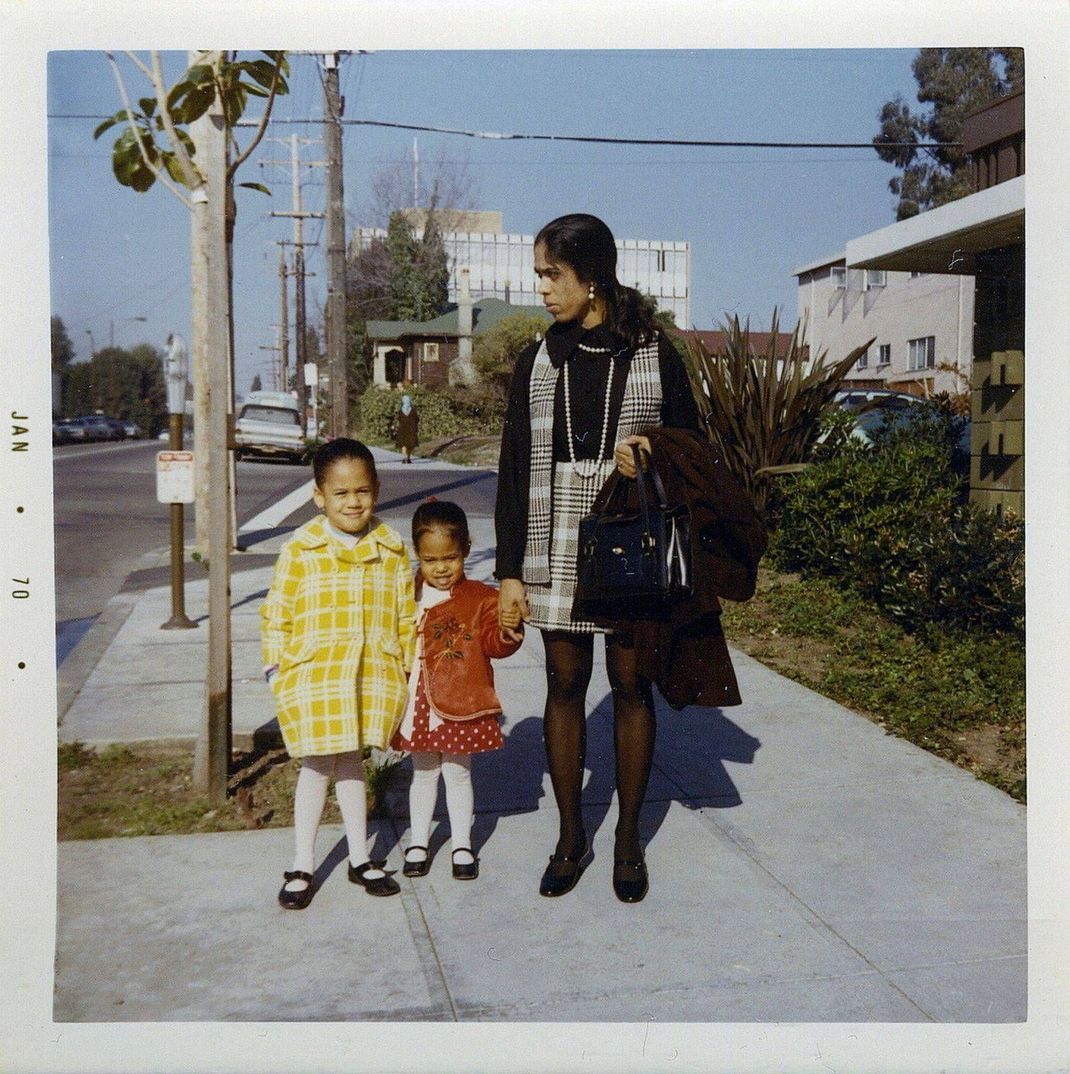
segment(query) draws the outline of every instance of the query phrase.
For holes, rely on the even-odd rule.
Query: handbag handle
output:
[[[653,484],[658,506],[663,511],[668,509],[667,499],[663,484],[656,469],[652,467],[643,468],[641,452],[637,444],[631,445],[636,473],[636,480],[640,505],[640,512],[643,523],[644,533],[652,538],[652,529],[648,496],[644,477],[649,477]],[[599,514],[605,511],[617,496],[618,492],[623,486],[624,476],[616,469],[612,476],[612,482],[604,488],[594,504],[593,510]]]
[[[636,479],[644,534],[643,539],[645,547],[653,547],[654,543],[653,528],[651,523],[650,510],[646,487],[646,477],[650,478],[654,486],[654,491],[657,497],[657,507],[664,512],[668,509],[667,500],[663,484],[656,469],[652,467],[643,468],[640,447],[634,442],[631,446],[636,472]]]

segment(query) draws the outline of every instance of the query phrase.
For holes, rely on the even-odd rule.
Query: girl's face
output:
[[[318,485],[314,486],[313,497],[316,504],[338,530],[350,534],[359,533],[367,526],[373,514],[379,491],[379,483],[365,462],[352,458],[339,458],[332,463],[326,472],[322,488]]]
[[[534,251],[534,269],[539,281],[537,289],[547,309],[558,323],[580,321],[585,328],[592,328],[604,319],[589,298],[589,281],[581,281],[571,266],[564,262],[549,259],[544,243],[538,243]]]
[[[425,582],[439,590],[451,590],[463,577],[464,562],[470,548],[462,545],[452,533],[440,528],[433,528],[420,535],[417,551],[421,574]]]

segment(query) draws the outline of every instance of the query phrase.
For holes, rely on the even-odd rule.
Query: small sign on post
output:
[[[157,480],[157,498],[159,502],[169,504],[184,504],[194,502],[194,455],[192,451],[178,450],[158,451],[156,468]]]

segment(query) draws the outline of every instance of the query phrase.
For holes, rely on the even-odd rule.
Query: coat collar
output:
[[[381,547],[393,553],[404,553],[404,543],[396,532],[376,517],[372,518],[368,534],[352,549],[347,549],[331,535],[325,516],[319,515],[303,525],[295,532],[293,540],[304,549],[331,548],[338,558],[356,561],[368,561],[379,557]]]
[[[559,369],[563,364],[576,350],[581,343],[590,347],[608,347],[616,351],[619,347],[603,324],[586,330],[578,321],[564,324],[555,323],[548,328],[545,335],[547,354],[552,365]]]

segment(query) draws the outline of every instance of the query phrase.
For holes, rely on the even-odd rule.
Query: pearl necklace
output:
[[[598,474],[605,450],[607,438],[611,395],[615,366],[615,356],[610,354],[609,376],[607,381],[601,438],[598,453],[594,460],[576,461],[571,418],[569,361],[564,362],[564,395],[566,426],[570,464],[574,473],[585,480],[592,478]],[[608,353],[609,348],[592,348],[579,344],[580,348],[591,353]]]

